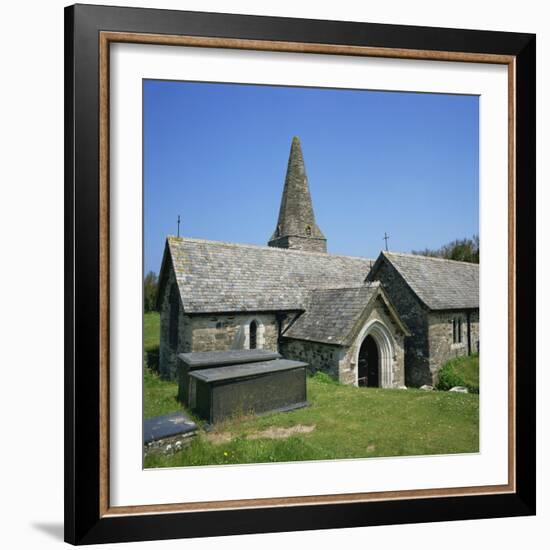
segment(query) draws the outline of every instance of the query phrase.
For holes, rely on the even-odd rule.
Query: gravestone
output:
[[[255,362],[273,360],[281,357],[279,353],[267,350],[254,350],[237,350],[183,353],[178,355],[177,371],[178,375],[178,400],[185,405],[192,408],[194,404],[193,396],[194,392],[192,387],[193,381],[189,379],[189,374],[195,370]]]
[[[306,391],[306,371],[307,363],[282,359],[232,365],[190,371],[189,378],[194,382],[196,390],[193,401],[193,411],[212,424],[243,414],[258,414],[276,411],[286,411],[307,406]]]
[[[143,434],[144,444],[179,435],[190,434],[194,433],[198,429],[194,421],[181,411],[165,415],[145,419],[143,423]]]

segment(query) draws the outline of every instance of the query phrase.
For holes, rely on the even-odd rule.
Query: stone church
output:
[[[307,362],[312,370],[320,370],[346,384],[391,388],[436,383],[438,371],[448,358],[475,352],[479,347],[479,265],[383,251],[376,260],[328,254],[326,238],[316,223],[300,142],[296,136],[292,142],[277,225],[267,247],[176,237],[167,237],[159,278],[158,305],[161,317],[159,366],[162,377],[176,378],[176,358],[179,353],[239,349],[265,349],[277,351],[287,358]]]

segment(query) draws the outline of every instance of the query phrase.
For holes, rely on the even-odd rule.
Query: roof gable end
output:
[[[479,309],[479,265],[470,263],[416,255],[388,252],[382,252],[367,276],[367,280],[376,280],[381,266],[383,262],[388,262],[395,270],[411,290],[429,310]]]

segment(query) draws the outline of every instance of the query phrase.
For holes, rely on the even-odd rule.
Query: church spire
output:
[[[280,208],[277,226],[268,244],[269,246],[283,248],[320,252],[326,252],[326,239],[316,223],[308,183],[299,137],[294,137],[292,141],[284,187]]]

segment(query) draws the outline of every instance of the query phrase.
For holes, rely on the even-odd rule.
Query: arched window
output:
[[[311,227],[312,226],[308,225],[306,227],[306,236],[311,236],[312,232]]]
[[[257,347],[257,323],[256,321],[252,321],[249,326],[249,349],[256,349]]]
[[[178,341],[179,321],[179,292],[176,284],[174,284],[171,289],[169,301],[169,344],[173,349],[177,348]]]
[[[461,317],[456,317],[452,319],[453,323],[453,344],[462,343],[462,321]]]

